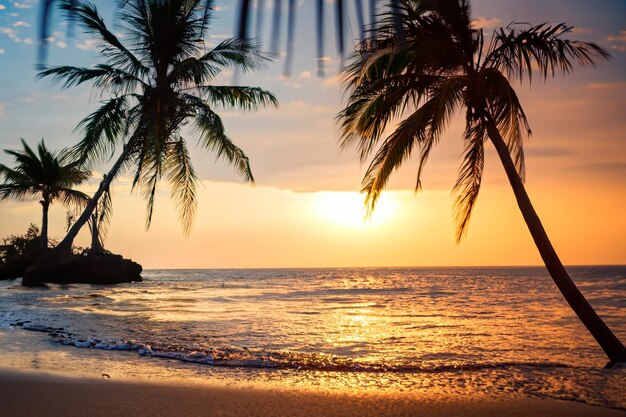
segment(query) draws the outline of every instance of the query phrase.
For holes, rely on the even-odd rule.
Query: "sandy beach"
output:
[[[156,383],[63,377],[36,373],[21,373],[5,370],[0,372],[0,416],[109,416],[113,415],[130,416],[295,416],[427,416],[431,417],[442,416],[572,416],[625,416],[625,412],[565,401],[538,399],[519,399],[508,397],[447,397],[418,394],[382,394],[351,392],[317,392],[306,390],[245,388],[214,386],[208,384]]]

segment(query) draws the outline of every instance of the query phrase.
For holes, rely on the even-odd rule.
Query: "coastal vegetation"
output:
[[[611,362],[626,361],[626,348],[600,318],[573,282],[554,249],[524,187],[524,138],[531,134],[529,123],[512,82],[541,80],[571,72],[575,66],[593,66],[597,60],[609,59],[609,54],[596,44],[567,39],[573,28],[566,25],[512,23],[489,34],[473,26],[470,4],[468,0],[402,0],[400,9],[389,11],[380,29],[362,44],[344,73],[348,102],[337,117],[341,125],[341,147],[356,146],[362,162],[372,157],[362,182],[368,210],[373,210],[392,173],[416,153],[418,161],[416,191],[421,188],[421,175],[432,149],[437,145],[453,116],[462,112],[465,118],[465,130],[461,139],[464,145],[463,159],[454,188],[457,241],[465,234],[480,190],[487,142],[491,142],[501,161],[524,219],[548,271],[568,303],[605,352]]]
[[[16,165],[12,168],[0,163],[0,201],[11,199],[21,201],[38,199],[42,207],[42,213],[41,234],[39,240],[40,255],[48,249],[48,214],[50,206],[57,201],[69,208],[77,208],[84,207],[89,198],[86,194],[73,188],[89,179],[92,172],[82,167],[82,160],[74,156],[70,151],[65,149],[58,152],[52,152],[48,150],[43,140],[39,142],[35,151],[22,139],[22,150],[8,149],[4,152],[13,157]]]
[[[25,269],[34,263],[41,253],[40,244],[41,239],[40,230],[36,225],[30,224],[26,232],[22,235],[12,235],[2,238],[2,243],[0,246],[0,280],[14,279],[22,276]]]

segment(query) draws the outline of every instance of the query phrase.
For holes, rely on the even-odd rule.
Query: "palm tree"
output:
[[[471,213],[480,189],[484,163],[485,144],[489,139],[495,148],[514,192],[520,210],[549,273],[566,300],[612,361],[626,361],[626,349],[596,313],[575,285],[557,255],[532,205],[524,186],[524,165],[523,138],[530,133],[529,124],[511,81],[546,79],[560,73],[569,73],[575,65],[593,66],[596,59],[609,59],[609,54],[595,44],[570,40],[565,37],[573,29],[563,24],[534,26],[515,24],[496,30],[489,36],[473,27],[469,0],[403,0],[400,9],[387,13],[380,31],[365,43],[345,70],[346,91],[349,95],[347,106],[336,116],[341,124],[341,143],[343,147],[356,144],[362,162],[373,156],[362,182],[369,211],[373,209],[392,172],[412,156],[414,151],[418,153],[417,190],[421,187],[420,176],[432,148],[438,143],[451,119],[458,112],[464,110],[466,126],[462,138],[465,148],[462,163],[454,190],[458,242],[466,232]],[[395,35],[397,26],[401,26],[402,39]],[[390,123],[394,128],[387,136],[386,129]]]
[[[102,194],[108,190],[111,183],[125,168],[134,168],[133,188],[139,188],[147,201],[147,229],[151,223],[158,181],[164,176],[171,187],[170,195],[175,200],[184,232],[189,233],[195,212],[197,177],[192,164],[184,135],[195,134],[200,145],[233,165],[246,182],[254,182],[248,158],[226,135],[222,121],[213,107],[253,110],[278,103],[273,94],[258,87],[211,85],[215,78],[223,69],[231,67],[245,72],[262,68],[266,59],[256,53],[253,44],[236,39],[227,39],[207,52],[204,41],[212,11],[200,0],[120,0],[118,17],[123,37],[119,38],[108,29],[95,6],[88,2],[67,0],[61,6],[85,31],[87,35],[99,41],[100,54],[104,61],[88,68],[69,66],[52,67],[39,72],[39,78],[51,77],[67,88],[90,82],[102,94],[112,95],[97,110],[81,121],[77,128],[84,135],[73,151],[89,163],[96,163],[111,156],[121,144],[122,151],[84,211],[58,246],[59,251],[67,251],[81,227],[89,220]],[[192,127],[191,131],[182,131],[187,123]]]
[[[48,244],[48,213],[50,205],[56,201],[60,201],[64,206],[83,207],[89,199],[87,195],[72,188],[88,179],[92,174],[83,168],[80,161],[73,159],[69,151],[63,150],[57,153],[50,152],[46,147],[43,138],[37,147],[37,152],[33,151],[23,139],[20,139],[24,150],[4,150],[15,159],[15,168],[10,168],[0,163],[0,179],[4,181],[0,186],[0,201],[10,198],[20,200],[25,200],[35,198],[41,198],[40,202],[43,209],[40,245],[42,253],[46,251]]]

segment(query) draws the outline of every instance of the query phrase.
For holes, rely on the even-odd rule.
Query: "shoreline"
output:
[[[400,416],[423,417],[454,416],[494,416],[545,417],[566,415],[570,417],[595,416],[599,417],[626,416],[626,412],[569,401],[523,398],[508,396],[447,396],[443,394],[413,393],[385,393],[350,391],[332,391],[285,388],[241,387],[213,384],[210,380],[202,384],[183,382],[155,382],[59,376],[51,374],[0,369],[0,416],[104,416],[117,415],[132,416],[155,415],[180,416],[295,416],[319,417],[348,416],[371,417]]]

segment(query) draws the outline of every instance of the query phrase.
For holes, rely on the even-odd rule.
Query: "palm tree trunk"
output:
[[[515,195],[518,206],[549,273],[566,300],[575,313],[602,348],[612,363],[626,361],[626,348],[597,314],[574,283],[557,255],[537,214],[534,209],[520,177],[517,172],[508,148],[493,121],[487,121],[487,128],[489,136],[497,151]]]
[[[104,250],[99,237],[98,213],[96,209],[96,211],[91,217],[91,242],[90,253],[94,254],[98,253],[102,253]]]
[[[45,253],[48,247],[48,221],[49,201],[45,199],[41,201],[43,210],[42,219],[41,235],[40,242],[40,247],[41,255]]]
[[[117,175],[128,155],[127,149],[130,148],[126,145],[122,153],[108,173],[104,177],[101,182],[98,189],[87,204],[82,214],[71,227],[62,241],[52,250],[55,252],[70,252],[75,238],[81,229],[87,222],[95,209],[101,196],[109,187],[112,181]]]

